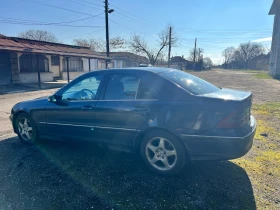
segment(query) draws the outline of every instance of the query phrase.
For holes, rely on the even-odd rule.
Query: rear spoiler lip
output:
[[[253,96],[252,92],[246,91],[235,90],[233,89],[222,88],[222,89],[216,92],[212,93],[205,94],[199,95],[195,95],[198,97],[206,99],[213,99],[227,101],[231,101],[235,102],[238,101],[242,101],[247,100],[252,98]]]

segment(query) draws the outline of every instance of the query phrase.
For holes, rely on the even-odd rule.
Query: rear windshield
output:
[[[176,70],[171,70],[173,71],[163,72],[161,74],[162,76],[167,79],[177,84],[186,90],[195,95],[200,95],[215,92],[220,90],[219,88],[206,81],[201,79],[197,77],[182,71]]]

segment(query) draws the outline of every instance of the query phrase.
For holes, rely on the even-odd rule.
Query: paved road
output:
[[[28,100],[45,96],[48,96],[55,92],[58,89],[48,89],[50,90],[31,91],[19,93],[0,95],[0,136],[8,134],[13,132],[11,124],[9,120],[9,116],[13,105],[21,101]]]
[[[0,209],[40,209],[44,210],[79,209],[186,209],[256,209],[254,196],[250,180],[246,172],[239,166],[228,161],[224,162],[203,163],[195,164],[186,168],[184,173],[175,177],[160,177],[150,173],[136,155],[121,153],[99,148],[90,144],[70,142],[65,143],[53,141],[34,146],[23,145],[13,134],[0,138]]]

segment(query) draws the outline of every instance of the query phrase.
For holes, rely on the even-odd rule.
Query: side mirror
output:
[[[57,103],[57,102],[61,101],[62,97],[58,95],[52,95],[48,97],[48,101],[53,103]]]

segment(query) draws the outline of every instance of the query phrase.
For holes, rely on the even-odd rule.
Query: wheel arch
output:
[[[13,123],[14,132],[18,132],[16,130],[16,123],[15,125],[17,117],[21,114],[23,114],[23,113],[28,115],[33,121],[35,125],[37,125],[36,124],[34,120],[30,114],[25,110],[22,109],[18,111],[13,115],[12,125]],[[37,130],[37,126],[36,126],[36,130]]]
[[[172,131],[171,131],[168,129],[160,127],[151,127],[149,128],[139,132],[135,137],[133,141],[133,147],[132,145],[133,152],[138,153],[139,153],[139,149],[142,141],[147,134],[152,132],[155,131],[164,131],[169,133],[179,140],[184,148],[184,149],[189,160],[190,160],[189,151],[187,144],[182,139],[179,135]]]

